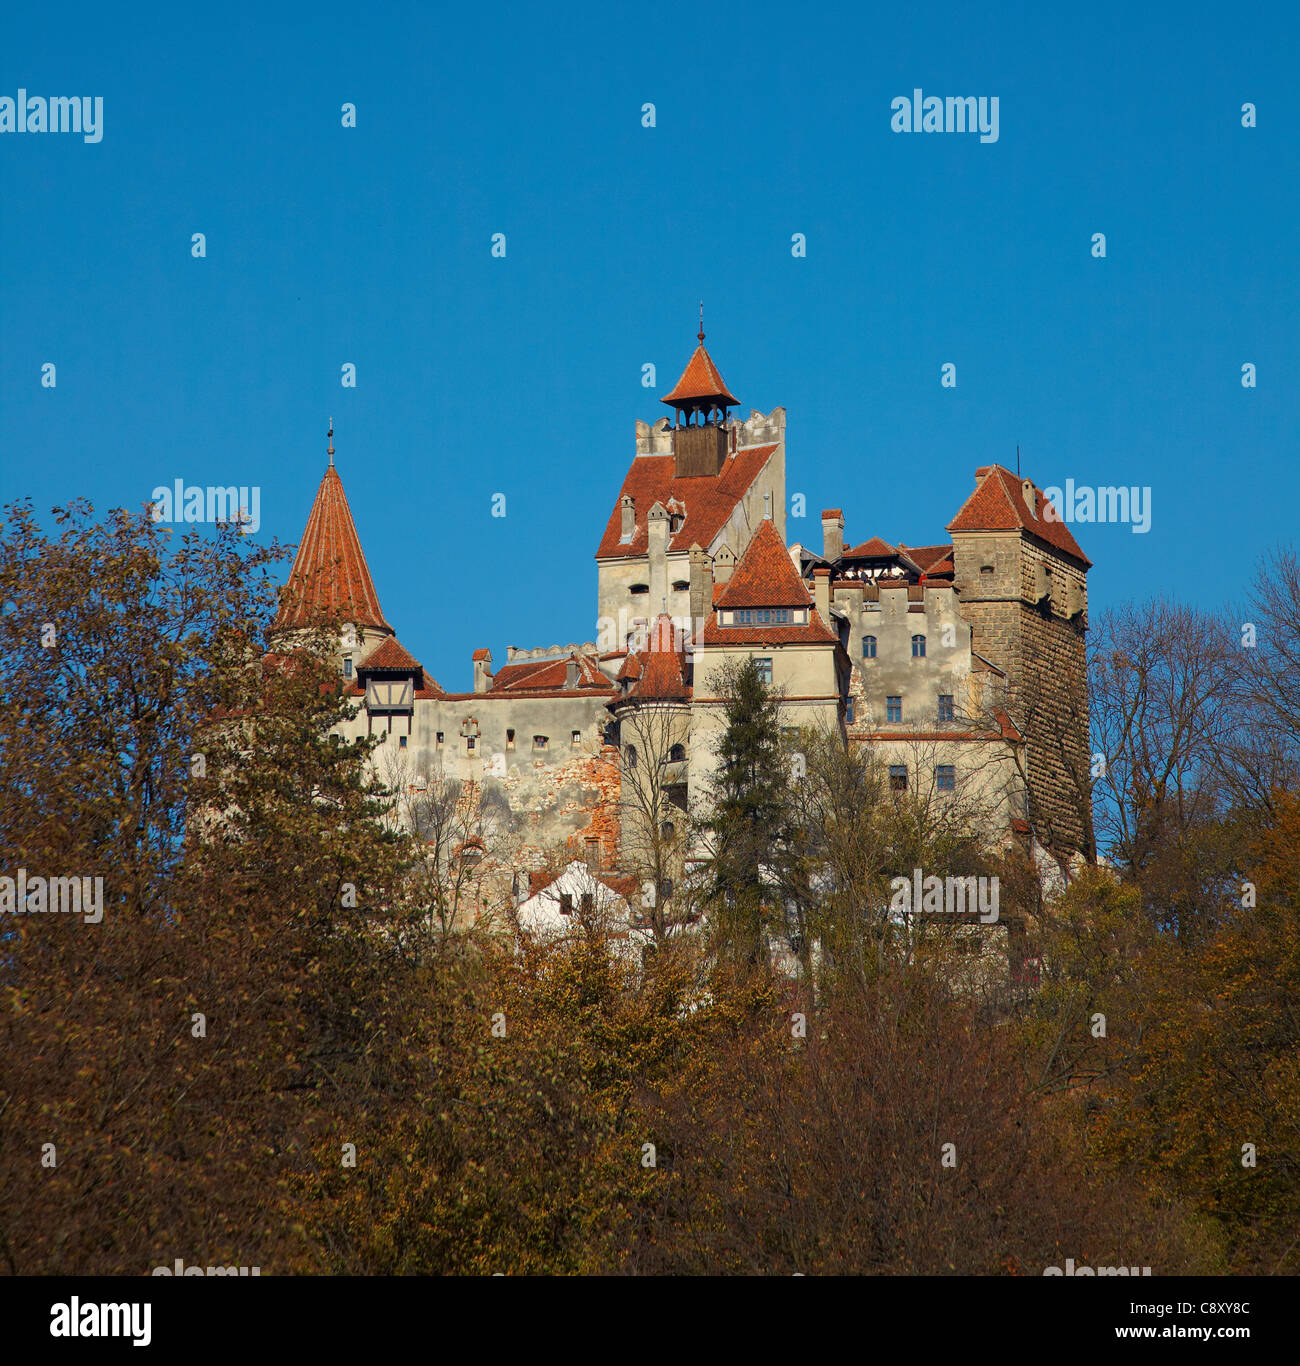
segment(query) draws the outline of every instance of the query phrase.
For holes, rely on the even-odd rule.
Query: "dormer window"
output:
[[[670,518],[670,533],[675,534],[682,528],[685,519],[682,514],[673,514]]]
[[[794,614],[790,608],[752,608],[750,609],[736,609],[726,614],[725,625],[737,627],[745,626],[781,624],[792,624]],[[806,618],[806,613],[801,614]]]

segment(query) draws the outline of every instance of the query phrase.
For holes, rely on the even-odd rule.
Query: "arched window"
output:
[[[914,634],[911,638],[911,650],[913,658],[924,658],[926,655],[926,637],[922,634]]]
[[[679,762],[684,761],[686,756],[685,749],[683,744],[678,743],[672,746],[669,753],[669,762]]]
[[[877,638],[873,635],[867,635],[863,637],[862,646],[864,658],[873,659],[877,657]]]
[[[628,769],[635,769],[637,765],[637,750],[635,745],[629,744],[625,750],[625,761]]]

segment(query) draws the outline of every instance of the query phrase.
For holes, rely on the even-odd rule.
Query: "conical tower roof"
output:
[[[317,491],[274,625],[276,629],[313,626],[323,622],[343,621],[392,633],[392,628],[385,620],[338,471],[333,464],[332,444],[329,465]]]

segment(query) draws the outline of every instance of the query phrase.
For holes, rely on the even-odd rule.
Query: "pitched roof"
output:
[[[726,645],[839,644],[839,638],[814,608],[809,614],[809,622],[804,625],[758,625],[742,627],[725,627],[718,624],[716,612],[710,616],[700,635],[699,643],[703,645]]]
[[[881,537],[873,537],[868,540],[843,552],[842,558],[846,559],[867,558],[882,558],[893,557],[898,554],[898,548],[886,542]]]
[[[315,497],[274,624],[276,628],[311,626],[322,622],[349,621],[358,626],[392,630],[384,618],[338,472],[332,464],[327,469]]]
[[[900,543],[899,548],[909,558],[929,577],[953,573],[953,549],[951,545],[919,547],[910,547]]]
[[[1064,522],[1045,516],[1050,500],[1030,481],[1034,504],[1032,509],[1025,499],[1021,480],[1010,470],[997,464],[976,470],[978,485],[946,528],[949,532],[979,530],[1025,530],[1087,566],[1091,565]]]
[[[504,692],[512,693],[542,691],[551,692],[572,692],[577,690],[610,694],[615,691],[613,685],[601,671],[593,657],[571,654],[565,657],[528,661],[505,665],[494,674],[487,695],[498,695]],[[577,661],[579,669],[576,685],[571,687],[568,683],[568,666],[571,661]]]
[[[683,407],[695,401],[714,399],[727,406],[735,406],[739,401],[730,394],[717,368],[705,348],[702,338],[678,382],[660,401],[670,406]]]
[[[619,680],[630,680],[631,685],[625,695],[634,698],[684,699],[690,696],[685,657],[685,633],[675,627],[668,614],[660,614],[651,627],[646,647],[627,658],[619,674]]]
[[[717,605],[725,609],[751,607],[807,607],[812,600],[781,539],[772,520],[764,518],[717,600]]]
[[[402,647],[395,636],[385,639],[358,667],[358,672],[369,670],[404,670],[422,673],[422,665]]]
[[[596,558],[643,557],[648,553],[648,513],[656,501],[685,518],[675,534],[669,535],[669,552],[685,552],[696,542],[707,549],[777,448],[774,444],[743,449],[727,457],[718,476],[677,477],[675,457],[671,454],[637,456],[632,461],[596,552]],[[621,542],[621,497],[632,496],[635,507],[634,535],[629,542]],[[679,507],[669,507],[672,499]]]

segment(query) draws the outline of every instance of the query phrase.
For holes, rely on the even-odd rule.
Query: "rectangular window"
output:
[[[877,638],[873,635],[867,635],[863,637],[862,646],[863,657],[867,659],[873,659],[877,657]]]
[[[906,791],[908,783],[907,766],[903,764],[889,765],[889,780],[891,790],[897,792]]]
[[[936,766],[936,784],[939,791],[955,791],[955,766],[941,764]]]
[[[581,893],[581,909],[584,914],[590,914],[594,906],[594,894],[590,893]]]
[[[855,706],[853,701],[849,700],[846,704],[846,723],[853,724],[855,719]]]
[[[730,626],[745,626],[775,624],[790,624],[792,620],[792,611],[788,608],[757,608],[753,609],[738,609],[732,612]]]
[[[887,696],[887,716],[886,718],[888,722],[901,722],[902,718],[902,701],[901,696]]]
[[[467,752],[471,752],[475,750],[476,746],[476,739],[473,737],[466,737]]]
[[[353,659],[349,656],[344,659],[343,673],[346,678],[353,678]]]
[[[399,737],[399,748],[406,748],[408,744],[408,736],[403,735]]]
[[[533,746],[535,750],[546,750],[548,746],[548,737],[544,735],[535,735],[533,738]]]
[[[938,720],[942,722],[954,720],[955,715],[953,695],[940,694],[938,698]]]
[[[571,894],[565,893],[560,895],[560,913],[565,916],[572,914],[573,908],[573,898]]]
[[[506,745],[507,749],[513,749],[515,746],[515,733],[514,729],[507,729],[506,736]]]
[[[765,684],[770,685],[773,677],[772,672],[772,659],[769,657],[755,657],[754,662],[757,668],[760,680]]]
[[[571,733],[571,743],[575,748],[580,744],[581,736],[580,730],[573,730]]]
[[[439,747],[444,744],[444,732],[438,731],[436,734],[436,743]]]
[[[911,637],[912,653],[912,658],[922,658],[926,657],[926,637],[922,634],[916,634]]]

